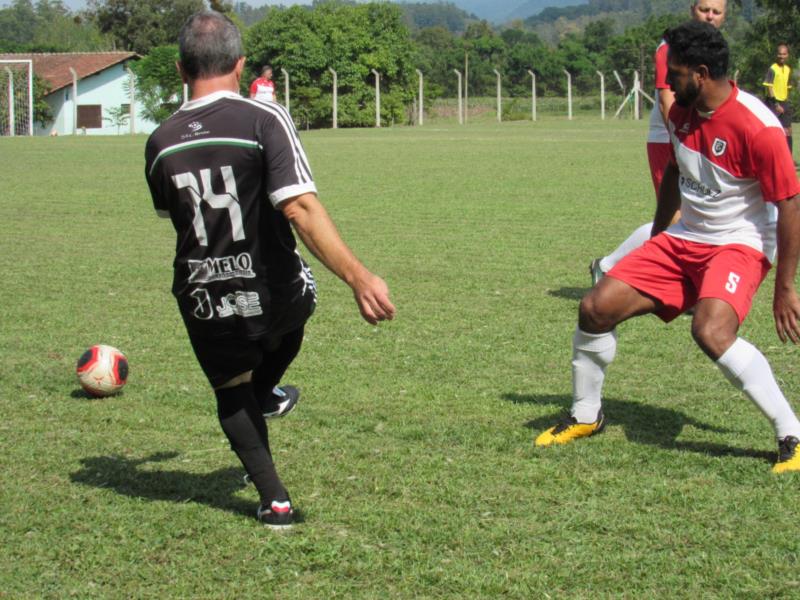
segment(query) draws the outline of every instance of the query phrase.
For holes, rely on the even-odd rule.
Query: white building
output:
[[[32,60],[33,72],[48,83],[50,90],[45,99],[51,109],[53,121],[45,126],[35,122],[34,130],[37,135],[69,135],[74,133],[92,135],[115,135],[119,133],[151,133],[158,125],[141,116],[142,107],[135,97],[134,78],[127,66],[129,62],[140,58],[137,54],[130,52],[88,52],[84,53],[56,53],[0,54],[0,59],[13,60]],[[123,109],[129,116],[120,127],[114,122],[109,109]],[[134,105],[130,106],[132,94],[134,98]]]

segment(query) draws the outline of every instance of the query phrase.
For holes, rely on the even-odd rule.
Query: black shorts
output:
[[[790,128],[792,124],[793,114],[791,105],[789,101],[779,101],[773,100],[770,105],[771,110],[775,113],[784,129]],[[783,113],[778,114],[776,110],[777,105],[783,107]]]
[[[273,316],[272,320],[273,326],[270,331],[263,336],[256,339],[236,338],[211,339],[194,336],[189,331],[189,338],[198,361],[211,386],[216,388],[237,376],[260,367],[266,356],[278,349],[284,338],[301,330],[314,311],[316,304],[315,294],[307,293],[298,297],[295,302],[272,306]]]

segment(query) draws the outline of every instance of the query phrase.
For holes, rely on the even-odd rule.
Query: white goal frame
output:
[[[0,69],[4,69],[8,71],[10,76],[8,89],[0,90],[0,94],[10,96],[13,92],[13,80],[12,71],[5,65],[16,64],[20,64],[27,65],[27,84],[28,106],[27,122],[28,126],[28,136],[34,136],[33,107],[33,60],[12,60],[4,59],[0,61]],[[9,97],[9,135],[14,138],[17,115],[14,114],[14,106],[13,97]]]

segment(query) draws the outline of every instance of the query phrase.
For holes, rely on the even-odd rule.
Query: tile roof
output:
[[[83,52],[81,53],[41,53],[19,54],[0,54],[0,60],[32,60],[34,73],[47,81],[50,86],[50,93],[54,92],[72,84],[72,76],[69,70],[70,66],[75,70],[79,80],[95,74],[126,60],[141,58],[138,54],[131,52]]]

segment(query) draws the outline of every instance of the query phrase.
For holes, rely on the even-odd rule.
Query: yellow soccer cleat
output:
[[[778,459],[772,470],[775,473],[781,473],[793,471],[800,471],[800,452],[797,451],[797,447],[800,442],[797,437],[791,436],[787,436],[779,441],[779,452]]]
[[[601,432],[605,425],[605,420],[601,409],[598,413],[597,420],[593,423],[578,423],[573,416],[566,416],[561,422],[540,434],[535,441],[535,446],[540,447],[544,447],[556,444],[565,444],[571,441],[584,437],[588,437]]]

